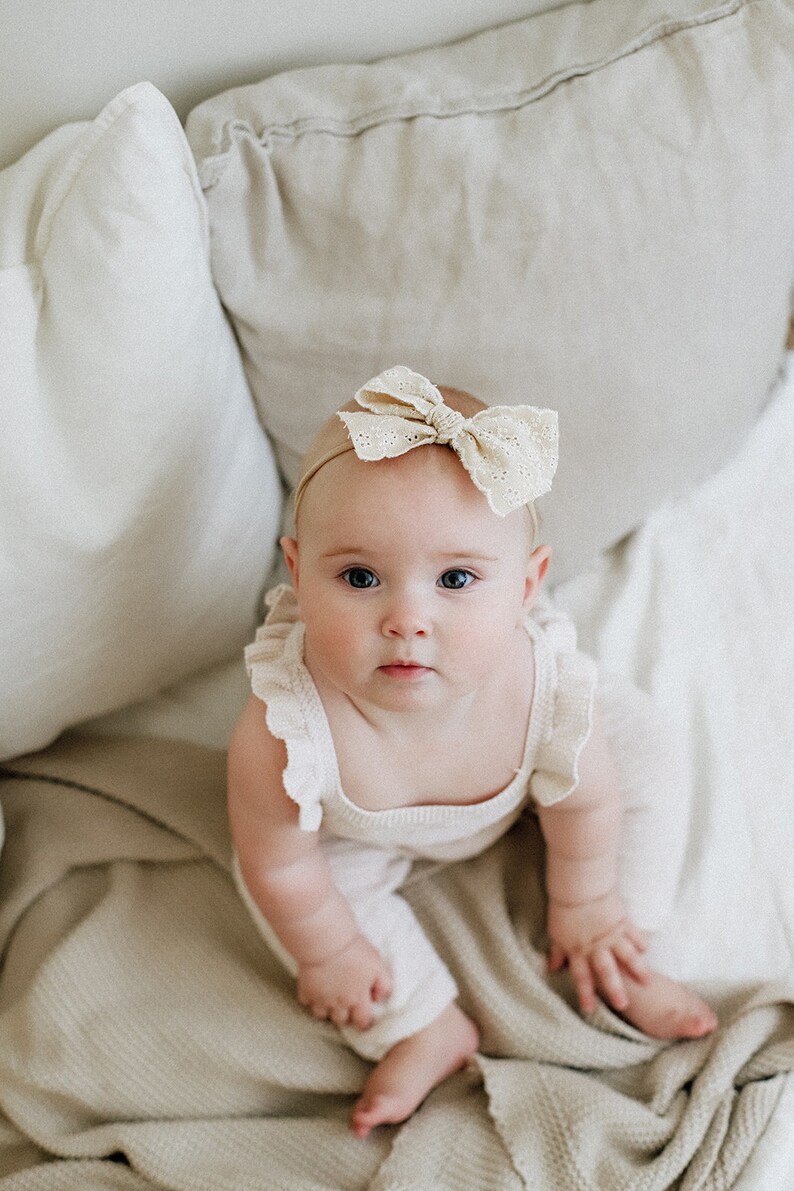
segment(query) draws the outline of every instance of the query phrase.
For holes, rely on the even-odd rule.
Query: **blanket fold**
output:
[[[647,1039],[603,1007],[587,1021],[574,1010],[566,978],[545,973],[540,837],[530,816],[487,853],[466,863],[415,873],[405,893],[460,984],[462,1003],[483,1029],[481,1053],[468,1069],[439,1087],[405,1126],[378,1130],[364,1143],[351,1135],[347,1115],[369,1067],[341,1044],[333,1027],[313,1021],[297,1003],[290,979],[266,951],[230,881],[223,753],[167,740],[98,740],[71,736],[39,754],[7,763],[0,775],[0,795],[9,830],[0,868],[0,1187],[5,1191],[27,1188],[135,1188],[404,1191],[408,1188],[517,1191],[519,1187],[623,1191],[716,1191],[733,1186],[772,1112],[794,1062],[794,989],[787,983],[760,988],[708,1039],[669,1046]]]

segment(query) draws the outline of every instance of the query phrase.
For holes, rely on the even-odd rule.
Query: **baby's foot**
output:
[[[370,1075],[352,1114],[352,1129],[359,1138],[366,1137],[373,1127],[381,1124],[402,1122],[410,1116],[431,1090],[451,1074],[463,1066],[479,1046],[479,1033],[473,1022],[453,1002],[429,1026],[395,1045],[376,1066]]]
[[[628,998],[628,1005],[620,1011],[621,1015],[646,1034],[657,1039],[670,1040],[701,1037],[713,1031],[718,1026],[718,1020],[714,1012],[706,1002],[690,989],[656,972],[651,972],[647,983],[640,983],[627,976],[623,976]]]

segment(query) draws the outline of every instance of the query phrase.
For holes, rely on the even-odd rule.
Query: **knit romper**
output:
[[[630,842],[625,848],[621,890],[638,925],[653,929],[669,910],[677,877],[658,865],[659,831],[670,832],[665,800],[670,774],[652,765],[621,766],[626,747],[633,752],[653,735],[653,719],[646,697],[627,683],[599,684],[594,661],[576,649],[575,629],[546,599],[535,604],[525,623],[535,649],[535,683],[521,765],[507,787],[484,801],[472,804],[416,805],[375,811],[365,810],[348,799],[342,789],[334,744],[323,704],[303,659],[304,628],[292,589],[282,584],[267,594],[268,616],[244,654],[253,691],[265,704],[268,729],[287,746],[284,789],[299,807],[299,828],[318,832],[337,888],[348,899],[360,929],[392,967],[393,991],[387,1001],[376,1006],[371,1029],[339,1028],[349,1045],[365,1058],[378,1060],[399,1041],[428,1025],[457,995],[456,984],[398,890],[417,859],[451,862],[477,855],[507,831],[528,805],[550,806],[569,795],[578,784],[578,759],[591,731],[595,690],[623,786],[626,769],[633,770],[634,789],[623,789],[627,823],[642,823],[640,856]],[[238,888],[267,944],[294,975],[297,967],[251,898],[235,858],[234,870]],[[657,740],[650,750],[658,761]],[[643,900],[652,907],[643,915]]]

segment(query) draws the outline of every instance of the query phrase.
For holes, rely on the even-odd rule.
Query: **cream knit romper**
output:
[[[322,702],[303,660],[304,629],[292,589],[282,584],[267,595],[269,614],[245,654],[253,693],[265,703],[268,730],[287,745],[284,789],[299,807],[299,828],[319,832],[336,886],[349,902],[360,928],[392,968],[393,990],[387,1001],[375,1007],[375,1022],[367,1032],[344,1026],[340,1031],[351,1047],[365,1058],[378,1060],[397,1042],[425,1027],[457,996],[456,984],[403,898],[397,893],[416,859],[455,862],[480,853],[509,829],[527,805],[550,806],[571,793],[578,783],[578,758],[591,730],[597,676],[594,661],[576,649],[575,629],[547,600],[537,602],[525,624],[535,648],[535,686],[521,766],[505,789],[483,802],[463,805],[438,804],[368,811],[351,802],[342,790],[334,744]],[[653,930],[670,909],[683,853],[684,831],[671,872],[671,824],[666,802],[671,772],[659,766],[659,741],[653,739],[653,721],[646,697],[629,684],[598,684],[599,703],[623,785],[629,772],[632,787],[623,790],[626,807],[621,890],[638,925]],[[294,976],[297,966],[250,897],[235,857],[234,870],[238,888],[266,942]],[[667,840],[661,865],[660,830]],[[621,763],[628,751],[635,765]],[[651,758],[642,745],[651,743]]]

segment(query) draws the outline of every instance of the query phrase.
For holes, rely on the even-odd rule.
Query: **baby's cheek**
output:
[[[461,635],[458,644],[461,653],[465,655],[471,668],[484,675],[492,674],[494,669],[504,664],[510,656],[514,646],[514,635],[501,624],[495,624],[484,617],[471,627],[465,635]]]
[[[318,659],[322,658],[329,666],[345,668],[352,662],[361,644],[361,634],[360,627],[354,619],[343,615],[327,614],[319,615],[306,622],[306,637],[307,647]]]

